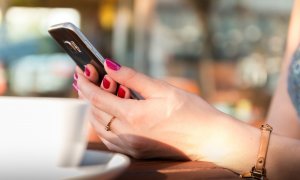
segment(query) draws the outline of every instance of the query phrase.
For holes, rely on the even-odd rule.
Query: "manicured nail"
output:
[[[110,85],[110,81],[108,81],[104,76],[103,81],[103,86],[105,89],[109,89]]]
[[[106,59],[105,62],[108,68],[109,68],[115,71],[119,70],[121,67],[121,65],[112,60],[108,59]]]
[[[126,93],[124,89],[120,86],[118,90],[117,96],[121,98],[124,98],[125,97],[125,93]]]
[[[91,73],[88,67],[86,65],[85,68],[84,72],[87,77],[89,77]]]
[[[75,90],[78,91],[77,81],[73,81],[73,84],[72,85]]]
[[[73,78],[76,80],[78,80],[78,75],[75,71]]]

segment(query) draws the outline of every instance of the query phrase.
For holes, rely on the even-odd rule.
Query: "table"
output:
[[[162,160],[139,160],[131,159],[131,163],[128,169],[118,177],[117,176],[117,180],[130,180],[137,179],[148,180],[170,179],[174,180],[207,179],[240,179],[237,174],[236,174],[231,171],[221,167],[215,165],[215,164],[207,162],[180,161]],[[103,143],[88,143],[88,149],[95,150],[99,150],[106,151],[108,150]]]

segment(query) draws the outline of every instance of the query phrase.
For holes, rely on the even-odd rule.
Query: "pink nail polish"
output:
[[[115,71],[119,70],[121,67],[121,65],[112,60],[108,59],[106,59],[105,62],[108,68],[109,68]]]
[[[120,86],[118,90],[117,96],[121,98],[124,98],[125,97],[125,93],[126,93],[124,89]]]
[[[105,89],[109,89],[110,85],[110,81],[108,81],[104,76],[103,81],[103,86]]]
[[[72,85],[75,90],[78,91],[77,81],[74,81]]]
[[[84,72],[87,77],[89,77],[91,73],[88,67],[86,65],[85,67],[85,71]]]
[[[76,80],[78,80],[78,75],[75,71],[73,79],[74,78]]]

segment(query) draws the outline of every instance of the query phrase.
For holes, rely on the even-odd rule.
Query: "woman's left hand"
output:
[[[118,82],[125,93],[122,98],[113,94],[120,90],[115,86],[112,91],[107,91],[108,86],[104,87],[102,80],[101,88],[80,73],[78,75],[77,85],[79,95],[91,102],[93,118],[92,123],[105,145],[111,150],[130,155],[136,158],[151,158],[158,157],[182,159],[203,160],[212,160],[209,156],[213,148],[218,143],[217,147],[226,146],[225,142],[221,141],[219,137],[223,136],[222,140],[227,137],[226,124],[227,121],[223,121],[227,116],[213,108],[201,98],[197,96],[174,87],[162,81],[151,78],[126,67],[122,67],[110,60],[106,60],[104,65],[106,70],[109,83],[113,83]],[[128,99],[130,93],[128,87],[140,94],[146,99],[142,100]],[[217,155],[220,156],[226,152],[226,147]],[[109,132],[105,128],[111,120]],[[214,151],[218,152],[220,150],[216,149]]]

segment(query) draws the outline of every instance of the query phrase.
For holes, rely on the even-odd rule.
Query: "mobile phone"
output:
[[[95,48],[89,41],[86,37],[80,30],[80,29],[70,22],[60,23],[61,24],[52,25],[48,30],[49,33],[56,41],[67,53],[83,71],[86,64],[92,64],[96,69],[99,75],[99,80],[102,80],[106,73],[104,67],[104,63],[105,59]],[[141,95],[134,91],[130,89],[131,98],[136,99],[144,99]]]

